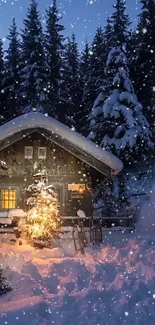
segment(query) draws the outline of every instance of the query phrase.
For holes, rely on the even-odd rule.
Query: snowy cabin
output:
[[[60,203],[60,212],[61,216],[76,216],[79,208],[85,211],[87,217],[92,216],[92,201],[90,187],[93,176],[98,177],[106,177],[113,173],[116,174],[120,172],[122,168],[122,163],[118,158],[97,146],[92,142],[51,117],[38,113],[34,112],[20,116],[8,122],[0,127],[0,159],[6,162],[8,169],[1,169],[0,198],[0,211],[4,211],[17,208],[27,210],[26,202],[28,185],[34,183],[34,177],[46,177],[48,184],[53,184],[56,189]]]

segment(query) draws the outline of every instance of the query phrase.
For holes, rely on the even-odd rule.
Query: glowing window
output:
[[[33,157],[33,147],[31,146],[25,146],[25,158],[28,159],[32,159]]]
[[[71,183],[73,184],[68,184],[68,189],[69,191],[73,191],[80,192],[81,193],[85,191],[85,184],[79,184]]]
[[[16,208],[17,200],[17,190],[11,189],[4,189],[6,190],[1,190],[1,208],[4,209],[11,209]]]
[[[46,159],[46,147],[39,147],[38,150],[38,158],[41,159]]]

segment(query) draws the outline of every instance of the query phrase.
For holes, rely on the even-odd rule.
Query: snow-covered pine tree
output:
[[[77,128],[78,120],[78,113],[80,109],[82,100],[82,93],[80,77],[80,58],[79,54],[78,47],[75,37],[75,34],[72,34],[71,38],[68,38],[68,41],[65,48],[63,67],[63,71],[61,93],[61,99],[62,115],[60,120],[66,124],[70,127],[74,127]]]
[[[47,85],[48,97],[48,101],[49,107],[48,111],[49,115],[53,116],[56,118],[60,119],[61,111],[59,115],[60,106],[59,104],[60,98],[60,91],[62,75],[62,70],[63,62],[62,62],[64,47],[64,37],[62,33],[65,28],[60,22],[61,18],[59,15],[56,3],[56,0],[53,0],[53,4],[46,12],[46,20],[45,41],[45,45],[48,69],[48,81]]]
[[[90,139],[97,143],[101,143],[102,139],[102,121],[103,117],[102,110],[102,106],[105,100],[108,96],[110,92],[111,79],[107,71],[106,72],[106,67],[105,62],[107,61],[108,55],[112,47],[113,41],[113,27],[110,17],[109,19],[108,17],[106,26],[105,27],[103,32],[101,28],[100,32],[102,31],[102,36],[98,45],[100,49],[100,51],[103,51],[102,55],[102,59],[104,63],[104,65],[102,65],[102,69],[100,69],[100,88],[96,90],[94,86],[95,81],[94,80],[91,74],[90,75],[90,79],[92,84],[93,92],[91,91],[90,90],[91,95],[94,92],[94,88],[95,90],[95,94],[88,119],[88,122],[90,126],[88,129],[89,131],[89,136],[87,132],[87,134]],[[97,66],[96,65],[95,70],[97,70]],[[101,57],[101,53],[97,53],[100,55]],[[102,45],[100,47],[99,44],[100,44]]]
[[[20,73],[21,65],[20,44],[18,36],[17,27],[14,19],[13,18],[13,22],[9,30],[9,34],[7,38],[9,42],[9,45],[7,51],[6,49],[5,66],[5,73],[3,85],[4,85],[4,93],[6,100],[5,119],[9,120],[19,115],[20,114],[21,104],[21,91],[20,84],[21,80]]]
[[[138,35],[137,37],[136,52],[134,80],[136,93],[143,106],[144,113],[148,120],[151,126],[152,131],[155,132],[155,54],[154,56],[155,50],[155,0],[141,0],[141,12],[139,18],[139,22],[137,28]]]
[[[22,112],[26,113],[34,110],[41,112],[44,112],[46,109],[47,82],[47,68],[45,58],[43,43],[43,37],[42,28],[38,11],[37,7],[37,3],[35,0],[31,0],[30,6],[29,6],[26,19],[24,19],[24,28],[22,31],[22,59],[23,65],[21,73],[22,79],[21,85],[22,87],[23,104],[23,108]]]
[[[126,51],[126,46],[128,39],[129,33],[128,29],[129,25],[129,16],[125,12],[126,7],[124,0],[116,0],[116,4],[114,6],[114,12],[111,17],[107,19],[107,23],[104,32],[104,36],[106,56],[106,61],[107,61],[109,53],[115,45],[119,45],[120,50]],[[105,66],[103,78],[102,87],[101,91],[97,95],[93,105],[90,120],[91,120],[90,125],[90,132],[89,137],[98,144],[101,145],[103,137],[105,133],[105,130],[103,126],[105,126],[105,121],[104,116],[102,110],[103,105],[106,99],[109,97],[113,90],[113,80],[115,72],[108,68],[110,67],[106,65]]]
[[[106,100],[103,106],[102,105],[103,117],[102,129],[103,138],[100,144],[108,150],[114,153],[121,158],[123,162],[130,165],[141,159],[146,157],[146,155],[152,147],[153,145],[150,139],[151,135],[148,123],[142,112],[142,105],[138,101],[133,88],[131,80],[130,81],[127,59],[120,46],[116,46],[110,51],[107,62],[107,68],[111,76],[113,76],[113,81],[110,96]]]
[[[98,145],[100,145],[102,141],[103,137],[103,118],[103,113],[102,109],[106,96],[105,89],[103,88],[100,92],[95,101],[91,112],[90,119],[90,125],[88,130],[90,131],[88,138],[94,142]]]
[[[44,241],[50,240],[53,238],[58,237],[59,229],[60,225],[59,212],[59,204],[55,190],[55,188],[51,185],[47,186],[46,182],[43,180],[38,180],[40,181],[35,181],[35,183],[29,186],[27,191],[32,195],[28,198],[27,203],[31,208],[28,212],[27,219],[27,234],[30,241],[33,241],[34,239]]]
[[[113,6],[114,10],[113,14],[110,17],[107,22],[107,27],[105,35],[106,44],[106,48],[108,52],[106,56],[106,61],[107,61],[109,53],[112,49],[113,47],[120,46],[122,50],[126,53],[126,47],[128,43],[130,34],[129,31],[130,22],[129,15],[125,13],[126,8],[126,4],[125,0],[116,0],[116,2]],[[107,97],[110,95],[112,82],[113,82],[113,74],[112,77],[109,73],[109,71],[105,66],[105,72],[104,70],[106,77],[105,76],[106,84],[106,93]]]
[[[129,16],[125,12],[126,6],[124,0],[116,0],[116,4],[113,5],[114,11],[112,15],[107,19],[107,23],[105,27],[103,35],[104,47],[102,47],[103,55],[102,60],[107,61],[109,53],[114,46],[119,45],[125,52],[129,34],[128,28],[129,26]],[[96,92],[96,96],[92,105],[92,109],[90,119],[90,131],[89,137],[95,140],[95,142],[100,143],[102,136],[102,129],[103,129],[102,125],[103,117],[101,108],[104,102],[108,97],[112,91],[111,87],[113,80],[113,76],[107,68],[105,64],[104,64],[101,76],[100,86],[101,85],[100,89]]]
[[[8,292],[12,291],[12,289],[10,285],[6,283],[6,278],[3,276],[2,271],[0,268],[0,296]]]

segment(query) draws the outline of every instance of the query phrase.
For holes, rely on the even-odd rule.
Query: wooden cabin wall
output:
[[[33,175],[45,169],[46,169],[48,176],[48,183],[56,186],[61,202],[61,215],[76,215],[77,210],[80,208],[86,212],[86,216],[92,214],[92,205],[90,192],[87,189],[83,194],[78,192],[76,196],[74,192],[68,191],[68,184],[77,183],[87,184],[91,182],[90,173],[90,167],[80,160],[36,132],[9,146],[0,152],[0,159],[4,160],[7,164],[8,168],[7,170],[2,171],[0,189],[10,187],[17,188],[18,192],[18,208],[27,209],[26,202],[26,190],[29,184],[32,184],[34,180]],[[25,159],[25,146],[33,146],[33,159]],[[38,159],[38,147],[46,147],[47,154],[45,160]]]
[[[48,140],[36,133],[30,136],[19,141],[7,148],[0,152],[0,159],[6,161],[8,168],[7,175],[34,175],[35,171],[41,170],[45,167],[47,170],[49,175],[66,175],[79,174],[83,171],[86,172],[86,165],[75,157]],[[24,154],[25,146],[33,146],[33,159],[29,160],[24,158]],[[38,147],[47,147],[47,158],[45,161],[38,158]],[[36,170],[34,168],[34,164],[38,164]],[[3,173],[6,174],[5,170]]]

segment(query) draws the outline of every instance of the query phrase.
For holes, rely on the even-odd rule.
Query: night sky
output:
[[[113,9],[111,5],[115,3],[115,0],[57,0],[57,4],[61,13],[63,17],[62,21],[66,29],[65,36],[70,36],[75,31],[77,41],[81,50],[86,37],[90,43],[94,35],[96,28],[100,25],[104,26],[107,18],[112,12]],[[25,17],[27,10],[29,0],[0,0],[0,37],[3,40],[5,49],[7,46],[7,42],[5,39],[8,33],[8,29],[12,21],[12,18],[15,17],[18,28],[22,28],[22,22]],[[139,11],[139,0],[126,0],[127,7],[127,11],[130,15],[132,23],[135,25],[136,23],[137,15]],[[52,0],[38,0],[39,8],[41,14],[43,26],[45,25],[44,18],[45,9],[52,4]]]

